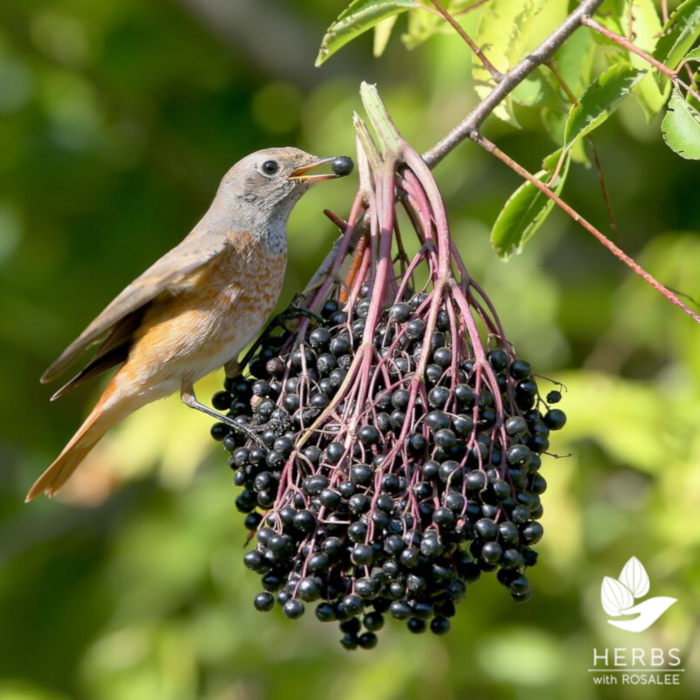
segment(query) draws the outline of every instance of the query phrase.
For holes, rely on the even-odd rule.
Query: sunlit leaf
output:
[[[483,15],[474,39],[492,64],[501,72],[505,72],[509,69],[525,40],[522,28],[529,25],[529,20],[539,8],[539,3],[535,0],[492,0]],[[473,55],[472,62],[472,73],[477,94],[482,99],[492,90],[495,84],[491,75],[478,58]],[[493,114],[504,121],[517,125],[510,108],[510,100],[506,100],[497,107]]]
[[[491,232],[491,242],[498,255],[505,259],[520,252],[523,246],[541,226],[553,208],[555,202],[529,181],[522,184],[509,198],[496,219]],[[545,183],[549,183],[559,159],[560,149],[547,159],[546,167],[538,172],[535,177]],[[568,153],[564,158],[560,171],[554,184],[551,188],[558,195],[563,188],[568,172],[570,157]]]
[[[647,594],[649,590],[650,584],[649,578],[645,569],[637,557],[633,556],[625,563],[618,580],[633,594],[634,598],[639,598]]]
[[[354,0],[337,18],[328,28],[323,38],[316,60],[316,66],[320,66],[333,54],[356,37],[388,18],[410,9],[414,9],[420,6],[415,0]]]
[[[673,69],[679,64],[687,52],[693,45],[700,35],[700,0],[687,0],[676,8],[663,28],[662,36],[658,40],[654,53],[655,57],[663,63]]]
[[[679,94],[675,89],[669,102],[668,110],[662,122],[661,127],[663,137],[668,146],[684,159],[700,160],[700,113]]]
[[[661,20],[653,0],[630,0],[622,13],[621,22],[624,36],[634,36],[634,43],[637,47],[650,54],[653,52],[662,30]],[[635,86],[634,92],[647,117],[652,118],[661,110],[667,100],[670,89],[670,84],[667,80],[664,89],[660,88],[651,71]],[[648,62],[634,52],[629,52],[628,57],[633,67],[646,71],[649,67]]]
[[[553,63],[569,89],[578,99],[591,81],[593,59],[596,46],[592,32],[579,30],[573,33],[556,53],[553,58]]]
[[[565,131],[565,139],[566,147],[570,148],[575,141],[590,133],[604,122],[613,112],[623,98],[629,94],[634,86],[643,76],[645,72],[623,65],[616,65],[601,74],[586,90],[577,105],[571,107]]]

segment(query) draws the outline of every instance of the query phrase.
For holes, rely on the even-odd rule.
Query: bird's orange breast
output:
[[[175,290],[161,294],[150,307],[135,335],[135,341],[123,370],[139,383],[158,381],[186,377],[194,381],[234,358],[253,338],[264,324],[276,305],[284,277],[286,255],[274,257],[264,254],[264,246],[249,240],[248,244],[221,255],[182,281]]]

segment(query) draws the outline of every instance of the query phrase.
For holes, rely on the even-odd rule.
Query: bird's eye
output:
[[[262,168],[263,172],[267,175],[272,175],[276,173],[279,169],[279,165],[276,161],[272,160],[268,160],[262,164]]]

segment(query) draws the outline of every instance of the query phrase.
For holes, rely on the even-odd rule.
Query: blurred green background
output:
[[[224,451],[209,439],[209,421],[171,399],[149,406],[110,433],[62,499],[21,502],[29,485],[59,451],[99,393],[99,386],[82,387],[54,405],[36,379],[57,354],[124,285],[182,237],[205,210],[223,172],[243,154],[264,146],[294,144],[320,155],[353,153],[351,119],[360,79],[376,81],[400,129],[419,150],[429,147],[474,104],[467,53],[459,40],[445,34],[409,53],[395,39],[381,61],[372,61],[369,38],[348,47],[321,69],[311,67],[324,28],[344,5],[343,0],[4,0],[0,6],[0,700],[185,700],[477,698],[699,697],[700,693],[700,328],[617,262],[584,231],[556,212],[522,254],[504,265],[489,248],[488,228],[518,180],[474,145],[462,145],[436,169],[462,256],[497,305],[510,338],[541,375],[563,380],[569,423],[552,448],[567,458],[545,460],[544,531],[539,564],[530,573],[534,598],[519,606],[488,575],[469,589],[448,637],[412,636],[398,623],[388,624],[375,651],[343,652],[335,625],[323,626],[310,613],[297,623],[252,609],[258,578],[242,566],[244,534]],[[616,240],[667,285],[700,300],[700,179],[696,165],[674,156],[631,101],[595,135],[620,225]],[[282,303],[304,284],[335,235],[321,208],[346,214],[356,185],[352,178],[315,188],[297,207],[290,221],[290,261]],[[593,647],[679,647],[685,671],[679,688],[595,688],[589,676]],[[603,575],[616,576],[632,554],[642,560],[651,578],[651,595],[671,595],[679,600],[649,631],[635,635],[609,627],[598,598]],[[532,170],[552,147],[536,120],[523,111],[521,132],[489,123],[487,134]],[[563,194],[606,231],[606,216],[595,172],[577,166]],[[211,395],[222,378],[203,380],[199,395]]]

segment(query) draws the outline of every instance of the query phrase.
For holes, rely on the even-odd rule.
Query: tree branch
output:
[[[422,155],[424,160],[431,169],[462,141],[470,136],[505,98],[511,92],[538,67],[550,59],[556,51],[577,28],[602,4],[603,0],[583,0],[580,4],[554,32],[509,72],[505,76],[485,99],[459,124],[440,141]]]

